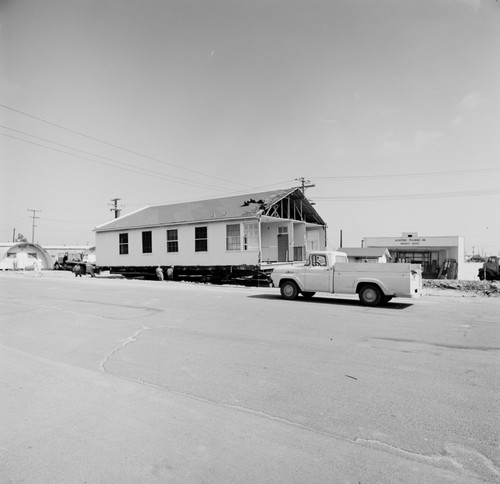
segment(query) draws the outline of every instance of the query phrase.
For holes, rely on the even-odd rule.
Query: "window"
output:
[[[146,232],[142,232],[142,253],[152,253],[152,232],[150,231],[144,231]]]
[[[195,227],[195,252],[206,252],[208,249],[207,231],[207,227],[206,226],[204,227]]]
[[[230,225],[226,225],[226,249],[229,251],[237,250],[237,251],[241,250],[240,229],[240,224],[232,224]]]
[[[119,254],[121,255],[125,255],[129,253],[128,238],[128,233],[123,233],[119,234]]]
[[[178,252],[178,230],[176,229],[169,229],[171,230],[167,230],[167,252]]]
[[[243,235],[244,250],[259,250],[259,228],[258,223],[245,223],[244,226],[244,237]]]
[[[311,265],[317,267],[326,267],[327,265],[326,255],[321,255],[317,254],[319,255],[311,255]]]

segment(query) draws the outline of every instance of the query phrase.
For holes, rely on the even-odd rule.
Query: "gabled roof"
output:
[[[229,220],[255,218],[264,213],[272,206],[288,196],[302,200],[305,211],[306,221],[322,225],[326,225],[299,188],[286,189],[240,195],[229,197],[166,205],[149,206],[95,227],[97,232],[111,231],[138,227],[170,225],[190,223],[208,222],[218,220]]]
[[[385,254],[387,258],[392,258],[388,249],[386,248],[348,248],[342,247],[337,250],[344,252],[349,256],[354,257],[376,258],[383,257]]]

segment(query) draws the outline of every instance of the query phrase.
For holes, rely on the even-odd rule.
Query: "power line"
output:
[[[104,165],[142,175],[158,178],[158,177],[179,183],[197,187],[208,187],[223,192],[226,190],[200,182],[187,181],[178,177],[163,174],[163,173],[143,168],[139,168],[134,165],[116,160],[111,160],[112,162],[134,168],[132,169],[115,165],[101,161],[96,160],[48,146],[4,133],[0,133],[0,135],[26,143],[71,156],[99,164]],[[97,155],[95,155],[106,160],[107,158]],[[151,172],[151,174],[145,173],[145,171]]]
[[[107,157],[83,150],[78,149],[71,146],[56,142],[49,139],[30,134],[23,131],[1,125],[0,128],[7,129],[43,141],[78,152],[127,166],[164,177],[164,178],[194,186],[208,187],[220,190],[220,188],[201,182],[186,181],[184,178],[171,175],[167,175],[161,172],[160,172],[146,168],[138,167],[135,165],[127,163]],[[2,135],[14,139],[39,146],[66,154],[73,154],[62,151],[43,145],[38,144],[31,141],[5,134],[6,133],[0,133]],[[107,166],[113,166],[112,164]],[[90,160],[96,162],[95,160]]]
[[[88,221],[90,222],[83,221],[77,222],[79,221],[71,220],[55,219],[43,217],[39,217],[40,221],[41,220],[52,222],[68,224],[85,225],[90,225],[96,222],[93,221]]]
[[[495,172],[499,172],[500,168],[485,168],[487,169],[467,170],[459,170],[447,171],[431,172],[390,174],[368,175],[357,175],[335,176],[325,176],[311,177],[315,179],[332,180],[350,180],[373,179],[402,178],[440,176],[466,175],[477,174],[483,174]]]
[[[52,126],[83,137],[103,144],[143,158],[163,164],[169,165],[181,170],[200,175],[206,177],[243,186],[247,185],[220,177],[204,173],[200,171],[184,167],[177,164],[146,155],[141,153],[106,141],[69,128],[44,119],[22,111],[0,103],[0,107],[1,107]]]
[[[416,194],[405,194],[383,195],[353,196],[339,196],[335,197],[329,196],[315,196],[313,200],[330,201],[378,201],[401,200],[421,199],[432,198],[447,198],[460,197],[481,196],[496,195],[500,194],[500,189],[491,189],[489,190],[478,190],[470,191],[448,192],[428,193]]]

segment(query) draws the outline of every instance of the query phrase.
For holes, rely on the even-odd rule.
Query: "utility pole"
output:
[[[27,211],[31,211],[32,213],[32,243],[34,243],[34,238],[36,224],[35,226],[35,219],[37,219],[40,217],[36,216],[36,212],[41,212],[41,210],[31,209],[27,209]]]
[[[112,204],[111,205],[110,211],[114,212],[115,214],[115,219],[119,217],[120,215],[122,204],[119,209],[118,206],[118,201],[122,200],[119,198],[113,198],[115,199],[111,199]]]
[[[298,187],[301,189],[302,193],[305,193],[305,188],[315,187],[315,184],[312,184],[306,185],[306,183],[311,183],[310,180],[307,180],[303,177],[301,177],[294,180],[301,182],[301,187]]]

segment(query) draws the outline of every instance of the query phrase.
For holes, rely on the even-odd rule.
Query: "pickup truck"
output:
[[[362,304],[368,306],[377,306],[388,302],[394,297],[417,297],[421,296],[422,280],[422,273],[420,265],[401,263],[347,263],[347,256],[344,252],[330,251],[314,251],[309,254],[308,260],[303,264],[287,265],[276,267],[271,274],[272,283],[274,287],[279,287],[282,297],[289,300],[296,299],[299,294],[306,298],[311,298],[317,292],[322,292],[340,294],[358,294]]]

